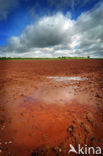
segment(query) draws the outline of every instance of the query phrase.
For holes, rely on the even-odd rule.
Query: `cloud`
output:
[[[54,7],[55,8],[59,11],[61,11],[69,8],[69,9],[73,11],[73,10],[77,9],[75,10],[78,10],[82,8],[86,5],[89,5],[87,6],[91,5],[92,2],[92,4],[95,3],[93,4],[97,3],[97,1],[95,0],[89,1],[91,0],[82,0],[84,1],[78,0],[64,0],[66,1],[60,0],[47,0],[49,6],[52,8]],[[98,0],[98,3],[99,2],[103,0]]]
[[[6,19],[8,14],[9,14],[10,10],[16,6],[18,5],[18,0],[7,0],[3,1],[5,0],[0,0],[0,21],[2,19]]]
[[[72,41],[71,42],[71,37],[73,29],[73,28],[75,21],[71,20],[66,17],[61,13],[57,13],[56,15],[50,16],[46,16],[40,19],[35,23],[31,25],[29,25],[19,37],[15,36],[14,36],[9,39],[8,40],[9,45],[8,48],[11,51],[17,50],[17,52],[21,52],[21,50],[25,50],[25,52],[29,50],[28,49],[36,48],[57,47],[58,49],[58,46],[62,48],[62,46],[67,47],[68,45],[68,49],[70,45]]]
[[[97,6],[93,9],[92,10],[82,14],[78,19],[76,24],[76,28],[77,32],[78,33],[80,34],[79,45],[79,49],[82,49],[83,51],[87,51],[92,54],[92,51],[94,51],[94,56],[101,56],[101,54],[103,58],[103,45],[102,47],[103,39],[103,30],[102,32],[103,26],[103,3],[102,3],[100,4],[98,5],[100,6]],[[101,52],[102,50],[102,54]]]
[[[17,57],[48,57],[69,56],[86,56],[90,55],[92,57],[103,57],[103,30],[102,32],[103,26],[103,3],[96,5],[92,10],[91,10],[81,14],[76,21],[72,20],[69,15],[64,15],[60,12],[50,16],[45,16],[40,18],[39,20],[32,24],[28,26],[27,27],[20,36],[14,36],[8,39],[8,46],[6,47],[2,47],[0,50],[2,54],[3,55]]]
[[[0,20],[6,20],[7,18],[7,17],[12,10],[13,9],[17,7],[18,5],[19,7],[20,1],[21,0],[0,0]],[[29,0],[23,0],[25,2]]]
[[[67,36],[67,32],[68,30],[70,31],[69,33],[71,34],[71,31],[69,30],[73,29],[73,23],[75,22],[70,20],[66,17],[62,15],[64,14],[58,13],[57,14],[49,17],[48,16],[44,17],[41,19],[35,24],[28,26],[26,30],[23,33],[20,38],[20,40],[22,44],[26,44],[29,47],[45,47],[58,45],[62,43],[67,39],[69,34]]]
[[[39,9],[39,13],[41,17],[45,12],[49,14],[51,14],[51,12],[56,12],[54,13],[58,12],[67,11],[69,9],[70,11],[74,11],[75,12],[75,9],[79,11],[79,9],[83,8],[86,5],[90,6],[90,5],[94,3],[94,4],[97,3],[97,0],[91,0],[93,1],[87,0],[82,0],[84,1],[78,0],[63,0],[65,1],[61,0],[45,0],[45,2],[43,6],[42,0],[36,1],[38,0],[32,1],[34,0],[0,0],[0,20],[2,19],[6,19],[10,12],[14,9],[18,7],[19,7],[20,4],[25,4],[26,9],[30,9],[30,14],[32,14],[36,16],[40,16],[38,15],[38,11]],[[98,0],[98,2],[102,1],[103,0]],[[31,5],[32,3],[32,7]]]

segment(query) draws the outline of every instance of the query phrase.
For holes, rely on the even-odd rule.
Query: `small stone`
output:
[[[72,125],[67,128],[67,132],[68,132],[72,133],[74,129],[73,125]]]
[[[62,152],[62,150],[63,149],[59,148],[59,152]]]
[[[11,141],[7,142],[10,144],[13,142]]]

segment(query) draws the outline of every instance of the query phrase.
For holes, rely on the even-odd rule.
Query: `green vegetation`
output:
[[[51,58],[23,58],[17,57],[19,58],[15,57],[17,58],[5,57],[0,57],[0,60],[58,60],[71,59],[90,59],[89,55],[88,57],[69,57],[61,56],[63,57]]]

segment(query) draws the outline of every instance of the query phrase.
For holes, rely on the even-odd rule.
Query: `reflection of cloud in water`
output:
[[[24,96],[20,97],[23,99],[19,102],[21,106],[30,107],[29,109],[30,109],[35,106],[39,105],[48,104],[55,104],[59,105],[57,104],[63,105],[68,103],[73,99],[75,98],[75,93],[76,91],[74,90],[80,88],[76,85],[73,85],[75,82],[75,78],[76,79],[78,83],[79,80],[84,81],[82,80],[87,80],[87,78],[83,77],[61,77],[57,76],[55,77],[46,77],[60,82],[63,81],[63,82],[66,81],[73,81],[71,82],[70,83],[70,85],[63,87],[61,84],[60,88],[58,85],[57,87],[55,83],[54,82],[52,86],[47,84],[45,84],[45,85],[41,83],[38,87],[37,89],[32,88],[30,93],[27,95],[23,94]],[[72,86],[71,84],[72,83],[73,83]]]
[[[52,104],[56,103],[54,104],[63,104],[68,103],[66,102],[70,100],[73,99],[74,95],[74,90],[71,88],[66,87],[64,88],[59,88],[47,86],[43,86],[41,87],[37,90],[33,96],[37,99],[42,103]]]
[[[77,81],[75,80],[80,81],[88,80],[88,78],[84,77],[65,77],[61,76],[63,77],[59,76],[49,76],[46,78],[51,79],[55,79],[57,81],[65,81],[69,80],[67,81],[71,80],[70,81],[72,80]]]

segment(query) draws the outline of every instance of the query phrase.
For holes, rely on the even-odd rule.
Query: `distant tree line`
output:
[[[16,58],[8,57],[0,57],[0,60],[23,60],[27,59],[28,61],[28,59],[37,60],[41,60],[42,59],[42,60],[46,59],[51,60],[60,59],[64,60],[65,59],[90,59],[90,56],[84,57],[70,57],[60,56],[62,57],[53,58],[26,58],[14,57]]]

